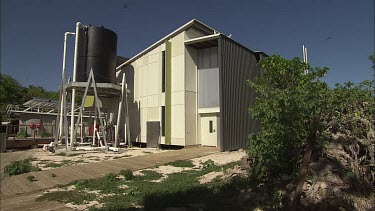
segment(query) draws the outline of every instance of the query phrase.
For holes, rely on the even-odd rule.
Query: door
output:
[[[216,115],[211,115],[207,116],[201,116],[201,131],[200,129],[201,137],[201,142],[202,146],[217,146],[217,119]]]

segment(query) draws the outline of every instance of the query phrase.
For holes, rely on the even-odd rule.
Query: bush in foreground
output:
[[[10,176],[27,173],[34,171],[40,171],[41,169],[37,167],[33,167],[31,164],[31,158],[26,158],[28,159],[25,159],[17,161],[12,161],[9,165],[5,166],[4,171],[5,174],[9,176]]]

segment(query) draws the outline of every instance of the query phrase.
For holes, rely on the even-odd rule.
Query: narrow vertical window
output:
[[[161,134],[164,138],[165,134],[165,106],[162,106],[161,109]]]
[[[211,119],[209,122],[209,133],[213,133],[213,122]]]
[[[162,51],[162,93],[166,92],[165,91],[165,87],[166,73],[166,58],[165,58],[166,56],[165,51]]]

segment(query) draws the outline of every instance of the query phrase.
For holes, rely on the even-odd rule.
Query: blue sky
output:
[[[190,0],[183,1],[169,0],[33,0],[1,0],[1,72],[12,76],[23,85],[39,85],[44,87],[48,90],[56,90],[61,81],[61,76],[64,32],[75,30],[75,24],[78,20],[84,24],[102,25],[118,33],[118,56],[131,57],[180,26],[194,18],[199,20],[224,34],[232,34],[232,38],[250,49],[263,51],[269,55],[278,54],[285,58],[301,57],[303,43],[307,46],[309,53],[309,61],[312,66],[327,66],[332,68],[324,80],[331,85],[351,80],[356,83],[368,79],[373,79],[373,73],[368,56],[374,53],[374,0],[264,0],[260,1],[246,0],[241,1],[231,0]],[[72,75],[74,39],[70,38],[68,46],[68,57],[67,72]]]

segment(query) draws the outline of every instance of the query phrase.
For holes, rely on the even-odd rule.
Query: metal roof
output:
[[[48,109],[57,109],[59,106],[60,105],[58,100],[55,100],[43,98],[34,98],[24,103],[23,106],[31,108]]]

